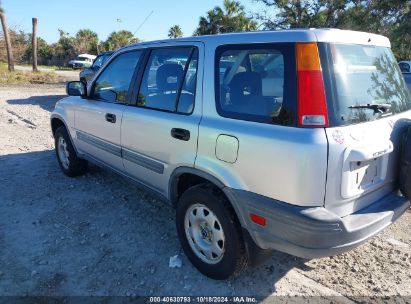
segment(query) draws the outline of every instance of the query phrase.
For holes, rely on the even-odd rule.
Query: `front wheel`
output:
[[[213,279],[224,280],[239,273],[246,268],[248,259],[239,223],[231,206],[222,193],[216,188],[208,184],[202,184],[192,187],[185,191],[179,200],[176,213],[176,222],[178,235],[184,251],[186,255],[195,267],[203,274]]]
[[[72,144],[66,128],[63,126],[58,128],[55,132],[55,148],[56,154],[60,167],[64,173],[68,176],[72,177],[81,175],[85,173],[87,169],[87,161],[79,158],[78,157]]]

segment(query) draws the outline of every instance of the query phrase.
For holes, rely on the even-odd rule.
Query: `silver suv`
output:
[[[176,208],[176,225],[181,244],[187,257],[204,274],[215,279],[226,279],[275,249],[304,258],[313,258],[337,254],[355,248],[399,218],[410,206],[406,191],[399,192],[399,183],[411,188],[410,167],[402,181],[398,178],[400,163],[409,164],[411,159],[400,160],[405,131],[411,120],[411,99],[387,38],[369,33],[335,30],[310,29],[218,35],[140,43],[117,51],[101,69],[87,87],[81,82],[67,83],[68,97],[59,101],[51,116],[51,127],[55,139],[57,159],[64,173],[69,176],[76,176],[86,171],[88,161],[107,167],[137,183]]]

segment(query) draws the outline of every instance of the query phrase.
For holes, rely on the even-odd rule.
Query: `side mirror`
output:
[[[87,89],[85,84],[81,81],[70,81],[72,82],[68,82],[66,86],[66,91],[69,96],[75,96],[86,97],[87,93]]]

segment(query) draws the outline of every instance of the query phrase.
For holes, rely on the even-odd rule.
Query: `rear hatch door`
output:
[[[352,44],[342,44],[320,43],[320,49],[331,127],[325,129],[329,144],[329,152],[325,203],[325,207],[340,216],[344,216],[355,212],[371,204],[397,189],[397,177],[400,146],[400,136],[405,125],[409,124],[411,120],[411,99],[398,65],[389,47]]]

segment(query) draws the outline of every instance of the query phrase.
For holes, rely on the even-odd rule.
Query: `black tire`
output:
[[[178,235],[183,249],[186,255],[193,265],[203,274],[213,279],[220,280],[224,280],[237,275],[247,267],[248,261],[248,257],[241,231],[240,225],[234,211],[224,195],[219,189],[210,184],[200,184],[190,188],[184,192],[179,200],[176,211],[176,223]],[[215,216],[221,224],[224,234],[225,239],[224,244],[224,252],[221,259],[218,263],[212,264],[204,261],[198,257],[191,247],[185,229],[185,216],[187,211],[196,204],[200,204],[206,206]]]
[[[405,130],[402,137],[402,149],[400,162],[399,175],[399,184],[400,190],[405,197],[410,200],[411,198],[411,126],[408,126]]]
[[[73,146],[69,135],[65,127],[61,125],[55,132],[54,139],[55,137],[55,149],[58,162],[61,169],[66,176],[73,177],[78,176],[84,174],[87,170],[87,161],[82,159],[78,157]],[[64,164],[59,152],[61,148],[59,144],[60,138],[62,138],[66,144],[66,149],[68,153],[68,163]]]

